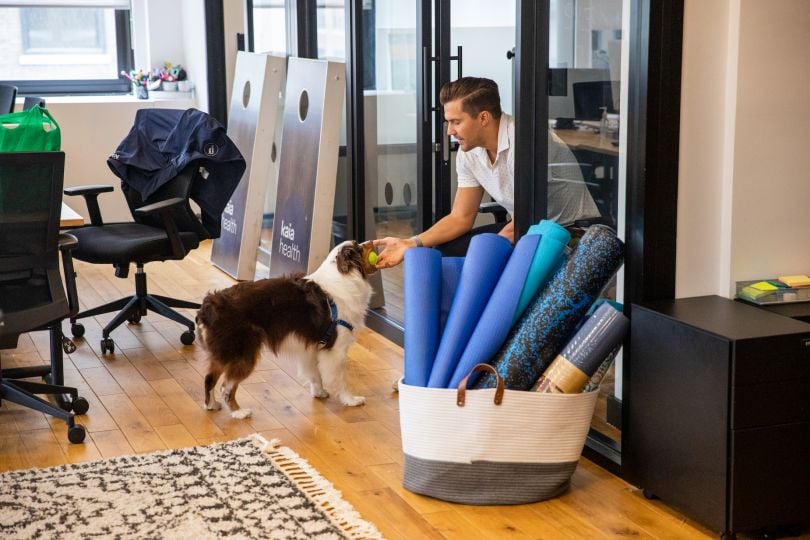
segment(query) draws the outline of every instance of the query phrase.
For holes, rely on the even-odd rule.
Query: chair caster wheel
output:
[[[187,345],[192,345],[195,340],[195,333],[192,331],[186,331],[181,334],[181,340],[182,344]]]
[[[141,320],[142,317],[140,313],[136,312],[128,317],[127,321],[131,324],[138,324]]]
[[[656,496],[653,492],[648,489],[643,489],[642,493],[645,498],[649,500],[652,500],[657,498]]]
[[[71,443],[76,444],[82,443],[84,441],[86,434],[85,428],[79,424],[74,424],[68,428],[68,438]]]
[[[89,409],[89,402],[85,398],[81,397],[76,397],[71,403],[72,409],[75,414],[79,415],[83,415],[87,413]]]
[[[114,341],[110,338],[105,338],[101,340],[100,345],[101,353],[104,354],[108,352],[111,354],[114,353]]]
[[[80,323],[72,323],[71,326],[71,332],[73,337],[78,338],[82,337],[85,333],[85,327]]]

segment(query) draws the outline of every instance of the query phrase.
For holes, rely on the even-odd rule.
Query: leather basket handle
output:
[[[467,375],[459,382],[457,394],[457,405],[462,408],[465,404],[466,398],[467,383],[469,378],[473,373],[481,371],[487,371],[495,376],[497,383],[494,401],[494,405],[499,405],[502,403],[504,391],[504,382],[496,369],[490,364],[479,363],[473,367]]]

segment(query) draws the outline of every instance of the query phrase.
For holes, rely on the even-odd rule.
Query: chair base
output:
[[[187,327],[189,331],[181,337],[184,344],[190,344],[194,340],[195,323],[172,308],[200,309],[200,304],[159,295],[148,294],[146,276],[142,263],[137,263],[135,275],[136,292],[134,296],[122,298],[77,314],[69,319],[74,328],[73,335],[77,337],[82,334],[75,331],[76,321],[80,319],[117,311],[117,315],[103,328],[102,353],[105,349],[104,342],[109,343],[109,351],[112,352],[112,342],[109,338],[111,332],[125,321],[138,322],[142,316],[146,316],[148,311],[152,311]]]
[[[71,443],[81,443],[85,437],[85,428],[79,424],[75,423],[74,414],[60,407],[41,398],[36,394],[42,394],[58,396],[69,394],[72,399],[70,403],[81,414],[87,412],[88,407],[85,399],[78,396],[78,390],[71,387],[4,378],[0,378],[0,404],[4,400],[47,414],[65,421],[68,427],[68,437]]]
[[[77,389],[63,385],[63,351],[71,352],[76,349],[70,341],[67,347],[60,322],[47,327],[50,338],[51,365],[29,366],[4,369],[0,368],[0,404],[4,400],[24,406],[60,419],[68,424],[68,438],[73,443],[81,443],[85,437],[85,427],[75,423],[73,411],[80,416],[89,410],[89,404],[85,398],[79,397]],[[53,397],[55,404],[40,398],[38,394],[49,395]],[[30,378],[41,378],[46,381],[42,383],[23,380]]]

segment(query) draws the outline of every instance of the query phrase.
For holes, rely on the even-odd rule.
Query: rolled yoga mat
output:
[[[581,391],[604,361],[623,341],[629,326],[629,319],[608,303],[602,303],[568,342],[560,353],[543,373],[535,389],[540,392],[563,393],[577,393]]]
[[[512,320],[536,250],[541,237],[534,235],[526,235],[519,240],[506,265],[469,341],[466,346],[447,387],[454,389],[476,364],[489,362],[503,344],[512,326]],[[479,373],[477,372],[470,376],[469,384],[478,378]]]
[[[468,248],[459,282],[435,358],[428,382],[428,387],[445,388],[483,311],[493,291],[513,249],[510,242],[504,237],[493,233],[484,233],[473,237]]]
[[[440,304],[437,300],[441,294],[442,257],[439,251],[428,248],[414,248],[406,251],[404,258],[404,298],[405,302],[404,353],[404,380],[406,384],[422,387],[426,386],[439,342],[440,332]]]
[[[554,275],[550,284],[531,304],[495,358],[492,363],[504,380],[507,389],[529,390],[573,334],[579,321],[621,265],[623,260],[623,244],[608,226],[595,225],[590,227],[580,241],[577,248],[562,269]],[[475,388],[495,387],[496,379],[487,372],[476,383]]]
[[[441,262],[441,282],[440,305],[440,313],[439,328],[441,333],[446,323],[452,304],[453,298],[459,282],[464,262],[464,257],[442,257]]]
[[[542,220],[539,224],[533,225],[529,228],[527,235],[539,235],[541,239],[532,261],[531,267],[519,297],[517,308],[511,321],[511,325],[514,326],[534,298],[547,284],[563,262],[565,249],[571,237],[570,233],[563,227],[549,220]]]

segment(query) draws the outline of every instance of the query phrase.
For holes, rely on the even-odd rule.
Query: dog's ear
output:
[[[342,274],[347,274],[354,270],[358,270],[363,276],[365,273],[363,269],[362,256],[363,250],[357,242],[353,241],[351,242],[347,242],[339,251],[336,258],[337,269]]]

